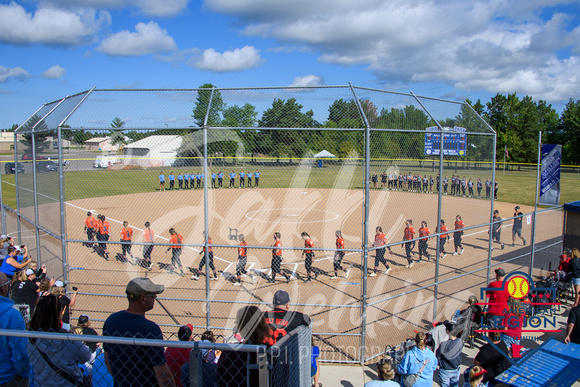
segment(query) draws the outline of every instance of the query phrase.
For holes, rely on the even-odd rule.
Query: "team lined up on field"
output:
[[[133,256],[131,249],[133,230],[125,220],[120,231],[121,253],[117,254],[117,259],[123,262],[127,261],[151,271],[153,265],[150,257],[154,247],[155,235],[149,222],[145,223],[143,234],[143,259],[138,259]],[[418,263],[424,259],[431,261],[431,255],[427,250],[431,232],[426,221],[421,222],[418,234],[413,225],[413,221],[409,218],[406,222],[401,246],[405,248],[406,268],[411,268],[415,262],[413,258],[415,243],[418,239]],[[110,227],[104,215],[97,215],[97,221],[89,211],[85,222],[85,229],[88,241],[84,244],[108,261],[109,255],[106,243],[109,239]],[[375,263],[368,276],[377,276],[381,262],[385,267],[384,274],[389,274],[391,269],[385,257],[386,248],[390,254],[394,254],[388,243],[381,226],[377,226],[372,247],[375,252]],[[183,238],[174,228],[169,228],[169,245],[165,253],[171,252],[171,263],[166,265],[167,269],[181,276],[185,276],[180,257],[182,252]],[[283,276],[288,283],[292,277],[280,268],[283,261],[281,233],[275,232],[272,247],[271,273],[267,278],[269,283],[274,283],[277,274]],[[198,268],[189,268],[193,274],[191,279],[196,280],[205,272],[201,271],[207,263],[213,274],[211,279],[217,281],[218,277],[214,262],[212,239],[204,234],[204,241],[207,236],[208,253],[206,261],[205,246],[198,254],[202,255]],[[335,233],[336,241],[336,248],[333,259],[334,275],[329,279],[337,279],[340,272],[344,272],[344,278],[348,278],[351,267],[345,268],[341,265],[345,254],[345,244],[341,231],[337,229]],[[312,274],[316,280],[318,272],[311,267],[315,256],[313,240],[307,232],[302,232],[301,236],[305,243],[302,252],[307,275],[303,282],[311,282]],[[239,234],[238,258],[234,285],[241,285],[242,274],[248,275],[253,283],[254,277],[246,270],[248,245],[243,234]],[[456,215],[454,224],[453,237],[454,255],[461,255],[464,251],[462,241],[465,225],[460,215]],[[446,246],[451,234],[442,218],[435,232],[439,234],[439,250],[436,255],[441,259],[447,256]],[[519,237],[526,245],[526,240],[522,235],[522,219],[523,213],[519,211],[520,207],[516,205],[512,233],[512,246],[515,246],[515,238]],[[494,222],[490,230],[492,234],[492,241],[499,244],[503,250],[505,245],[501,240],[502,219],[499,215],[499,210],[494,210]],[[96,237],[97,243],[93,243]]]
[[[370,180],[372,188],[376,188],[405,191],[418,192],[438,192],[440,181],[439,174],[436,177],[424,175],[408,173],[409,174],[386,173],[386,171],[379,176],[375,172],[371,176]],[[470,178],[463,177],[452,175],[451,180],[446,175],[443,180],[443,194],[448,194],[467,197],[475,197],[475,193],[474,189],[477,190],[477,197],[481,198],[482,191],[485,186],[485,198],[490,200],[492,187],[494,191],[494,196],[497,200],[497,196],[498,184],[496,179],[493,184],[489,178],[484,182],[479,178],[475,182]],[[380,188],[379,185],[379,178],[380,177]]]
[[[205,180],[205,176],[202,172],[194,173],[187,173],[182,174],[180,171],[176,177],[172,172],[166,177],[163,172],[159,176],[159,191],[165,191],[165,186],[168,181],[168,190],[181,189],[199,189],[203,188]],[[238,174],[232,170],[228,175],[229,179],[229,184],[228,188],[253,188],[258,188],[261,174],[257,169],[255,172],[249,172],[245,173],[242,171]],[[211,188],[223,188],[223,182],[225,175],[222,171],[211,173]],[[236,181],[239,177],[238,186],[236,187]]]

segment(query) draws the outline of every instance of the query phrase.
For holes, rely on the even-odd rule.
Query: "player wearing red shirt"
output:
[[[92,217],[92,214],[89,210],[87,213],[87,217],[85,221],[85,224],[84,229],[86,232],[88,241],[94,241],[95,237],[94,238],[96,224],[96,220]],[[83,243],[86,247],[93,248],[93,244],[92,242]]]
[[[271,275],[269,279],[268,278],[268,283],[275,283],[275,278],[276,274],[281,274],[286,278],[286,282],[289,283],[290,281],[290,276],[285,273],[281,271],[281,263],[283,258],[282,255],[282,250],[279,248],[282,247],[281,236],[280,232],[274,232],[274,242],[272,252],[271,271]]]
[[[134,257],[131,252],[131,243],[133,231],[129,226],[128,221],[123,221],[123,227],[120,232],[122,245],[121,244],[122,250],[123,259],[127,260],[127,254],[129,254],[133,260],[136,265],[137,263]]]
[[[424,239],[420,239],[418,244],[419,254],[419,261],[421,261],[423,255],[426,256],[428,261],[430,261],[430,255],[427,250],[428,248],[428,238],[426,238],[430,235],[430,231],[425,221],[421,221],[421,227],[419,230],[419,237],[421,237]]]
[[[246,271],[245,267],[247,263],[247,243],[243,234],[239,234],[238,239],[240,240],[240,244],[238,248],[238,263],[236,269],[237,281],[233,281],[233,285],[237,286],[241,286],[241,274],[247,274],[254,283],[253,276]]]
[[[381,226],[377,226],[376,229],[375,240],[371,247],[380,247],[376,251],[374,270],[368,276],[376,276],[379,267],[379,263],[383,263],[386,269],[384,274],[388,274],[391,270],[385,258],[384,259],[386,241],[386,237],[382,230]],[[389,253],[393,254],[390,248],[389,246]]]
[[[462,245],[462,236],[464,232],[462,229],[466,226],[465,225],[460,215],[457,215],[456,218],[454,225],[455,226],[454,239],[454,247],[455,251],[453,254],[454,256],[459,254],[463,254],[464,250],[464,249]],[[459,253],[458,254],[458,249],[461,249]]]
[[[404,230],[404,236],[403,238],[406,242],[403,244],[405,248],[406,252],[406,257],[408,261],[406,268],[411,268],[414,263],[412,257],[411,258],[412,251],[415,245],[415,242],[407,242],[414,239],[415,230],[412,225],[412,221],[410,218],[406,223],[406,227]]]
[[[344,252],[345,244],[340,230],[335,231],[336,241],[336,250],[334,254],[333,267],[334,265],[334,276],[330,278],[331,280],[338,279],[338,270],[343,270],[345,273],[345,279],[348,278],[350,270],[348,269],[344,269],[341,264],[345,254]]]
[[[504,278],[506,274],[502,267],[495,270],[496,277],[496,281],[489,282],[488,288],[496,288],[499,290],[490,290],[486,291],[486,296],[490,299],[487,301],[491,304],[488,308],[488,313],[493,316],[503,316],[505,311],[508,307],[507,302],[509,298],[509,294],[505,288],[504,290],[503,284]]]
[[[305,256],[305,266],[307,273],[308,278],[303,282],[307,283],[311,282],[312,263],[314,256],[314,252],[310,249],[306,249],[302,251],[302,256]],[[311,238],[308,233],[302,231],[301,236],[305,242],[304,243],[304,248],[313,248],[313,242]],[[315,280],[317,275],[315,271]]]
[[[213,254],[213,250],[211,246],[212,242],[211,237],[207,236],[207,241],[208,247],[207,256],[205,253],[205,245],[199,253],[199,255],[203,255],[197,270],[192,277],[192,279],[197,280],[199,277],[200,273],[202,273],[202,269],[206,263],[206,255],[207,257],[207,263],[213,272],[213,277],[210,279],[217,281],[218,279],[217,272],[214,263],[213,258],[214,258]],[[204,239],[206,236],[204,232]]]
[[[440,238],[439,243],[439,254],[440,258],[444,258],[448,255],[445,251],[445,243],[447,243],[449,239],[449,234],[443,234],[438,238]],[[448,229],[445,225],[445,223],[443,219],[441,219],[440,224],[438,228],[438,233],[443,233],[449,231]]]

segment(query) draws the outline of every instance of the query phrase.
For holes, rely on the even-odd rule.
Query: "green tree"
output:
[[[120,118],[119,117],[115,117],[112,121],[110,125],[112,128],[117,129],[123,128],[126,122]]]
[[[231,127],[252,127],[256,125],[258,121],[258,113],[253,105],[246,103],[242,107],[235,105],[228,107],[223,110],[223,119],[221,123],[222,126]]]
[[[556,132],[557,136],[552,135],[551,139],[555,143],[559,143],[563,145],[563,163],[566,164],[580,165],[580,159],[580,100],[576,101],[570,99],[566,105],[561,115],[559,128],[551,131]]]
[[[110,132],[111,145],[123,145],[127,143],[126,137],[122,130],[125,124],[125,121],[118,117],[115,117],[110,124],[111,128],[115,128]]]
[[[218,90],[214,91],[212,97],[212,90],[216,87],[210,83],[206,83],[199,87],[196,99],[196,104],[193,110],[193,116],[196,126],[201,127],[204,125],[206,115],[208,116],[207,125],[212,126],[219,126],[221,122],[221,115],[226,107],[226,105],[223,101],[221,94]],[[211,99],[211,105],[209,109],[209,115],[208,112],[208,107]]]
[[[42,152],[49,144],[48,137],[56,135],[54,131],[50,130],[40,116],[34,114],[23,126],[20,131],[22,134],[22,138],[20,141],[25,147],[24,153],[32,153],[32,138],[33,136],[32,131],[34,127],[34,137],[35,151],[38,153]]]

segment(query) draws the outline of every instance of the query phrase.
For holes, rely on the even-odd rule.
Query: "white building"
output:
[[[181,136],[177,135],[153,135],[138,141],[134,142],[123,147],[124,163],[128,165],[138,165],[142,167],[153,167],[172,166],[175,161],[177,151],[181,145],[183,140]]]

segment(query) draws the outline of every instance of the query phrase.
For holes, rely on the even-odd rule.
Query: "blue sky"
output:
[[[194,88],[208,82],[220,87],[343,85],[351,82],[358,86],[405,92],[454,100],[479,99],[486,102],[497,93],[517,93],[548,101],[560,111],[569,98],[580,99],[580,2],[560,0],[423,1],[381,0],[211,0],[199,1],[177,0],[0,0],[0,129],[22,122],[42,104],[91,88]]]

